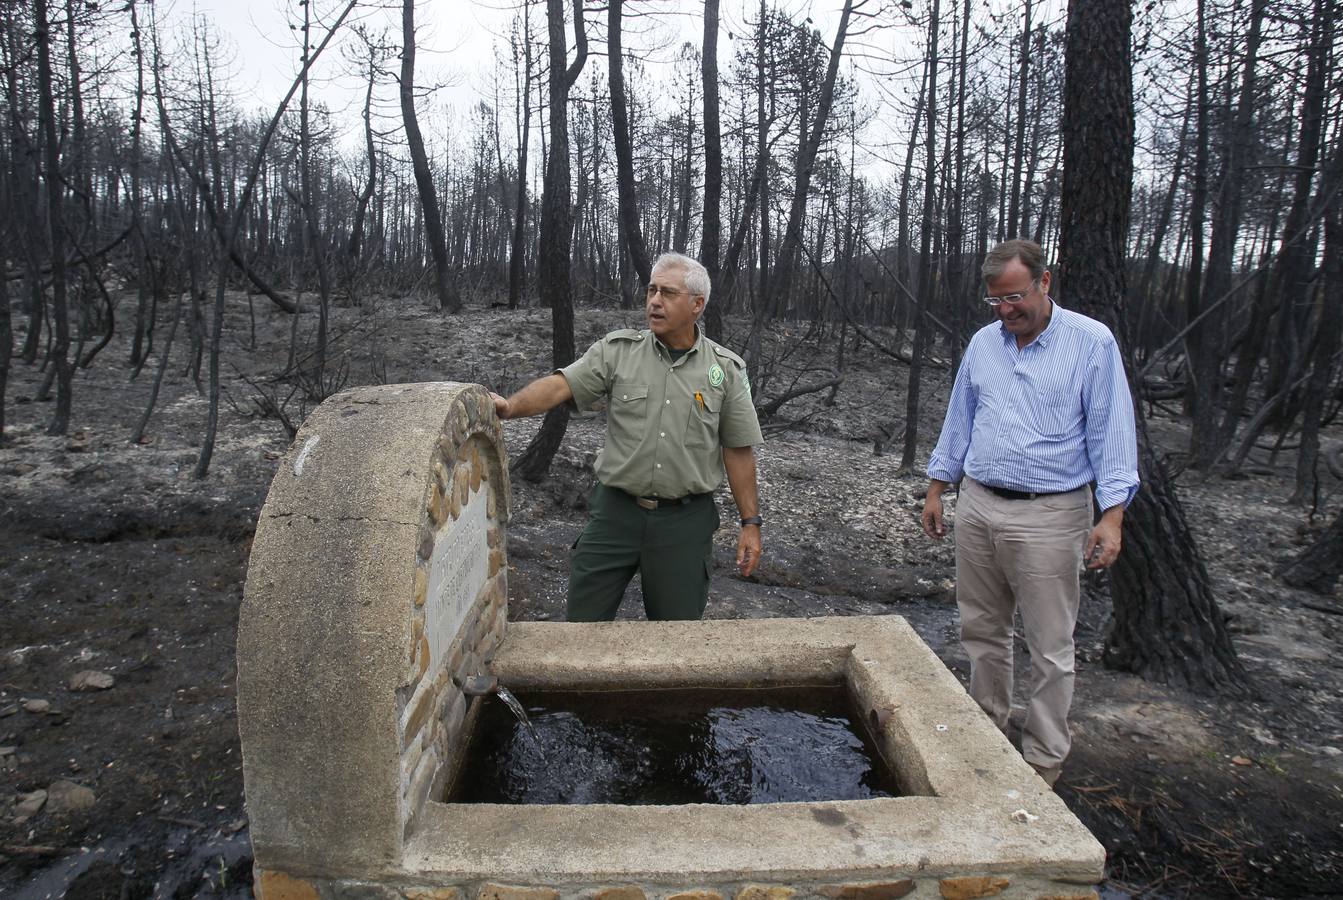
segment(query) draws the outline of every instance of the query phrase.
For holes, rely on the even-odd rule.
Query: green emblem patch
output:
[[[719,364],[715,363],[709,369],[708,374],[708,378],[711,385],[716,387],[722,385],[725,377],[725,373],[723,369]]]

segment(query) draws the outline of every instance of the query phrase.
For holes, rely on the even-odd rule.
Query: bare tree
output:
[[[1129,0],[1073,0],[1069,3],[1063,128],[1064,158],[1060,244],[1059,292],[1069,303],[1106,323],[1117,335],[1126,285],[1126,253],[1131,195],[1134,122],[1130,47],[1132,16]],[[1124,517],[1124,550],[1111,572],[1114,618],[1103,653],[1107,665],[1148,679],[1206,689],[1242,687],[1245,676],[1212,593],[1208,574],[1165,469],[1148,441],[1140,403],[1135,410],[1139,433],[1139,472],[1142,485]]]
[[[424,220],[424,229],[435,271],[435,285],[439,308],[454,313],[460,310],[461,302],[452,281],[442,217],[435,184],[429,163],[415,105],[415,89],[414,85],[416,50],[415,17],[415,0],[402,0],[402,61],[399,94],[408,150],[410,154]]]
[[[583,17],[583,0],[574,0],[574,25],[577,50],[574,61],[567,65],[563,0],[547,0],[547,18],[549,37],[549,85],[550,149],[544,181],[538,275],[543,304],[551,307],[553,367],[559,368],[569,364],[575,357],[571,267],[571,251],[573,222],[567,105],[569,93],[587,61],[587,42]],[[514,464],[519,476],[537,482],[544,477],[567,429],[569,410],[567,404],[562,404],[546,414],[536,435]]]

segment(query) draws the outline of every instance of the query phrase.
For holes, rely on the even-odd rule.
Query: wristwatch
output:
[[[754,525],[758,527],[762,526],[763,520],[760,515],[752,515],[754,516],[745,517],[740,520],[741,527],[745,527],[749,525]]]

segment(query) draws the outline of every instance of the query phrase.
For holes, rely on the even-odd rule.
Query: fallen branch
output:
[[[777,397],[757,405],[757,412],[767,417],[777,414],[781,407],[788,402],[799,397],[833,388],[838,388],[843,382],[843,376],[822,382],[799,386]]]

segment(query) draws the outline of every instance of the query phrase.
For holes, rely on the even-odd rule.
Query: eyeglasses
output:
[[[1005,304],[1017,304],[1023,302],[1027,297],[1030,290],[1034,290],[1038,285],[1039,281],[1033,281],[1030,288],[1027,293],[1018,292],[997,296],[988,295],[983,297],[983,301],[991,306],[995,307]]]
[[[688,291],[650,283],[645,288],[645,296],[650,299],[660,293],[665,300],[673,301],[682,296],[691,293]]]

